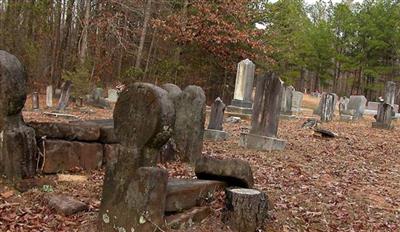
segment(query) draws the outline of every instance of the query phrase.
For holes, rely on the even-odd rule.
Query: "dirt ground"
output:
[[[288,141],[285,151],[263,152],[243,149],[237,145],[241,128],[250,126],[246,121],[239,124],[225,124],[225,130],[231,134],[230,138],[224,142],[205,142],[204,155],[226,158],[240,158],[250,162],[254,173],[256,187],[267,193],[272,206],[269,213],[269,219],[265,224],[265,231],[400,231],[400,140],[399,134],[400,123],[396,122],[394,130],[388,131],[371,128],[372,116],[356,122],[350,123],[336,121],[322,124],[322,128],[336,132],[339,137],[327,139],[316,136],[311,129],[302,129],[301,125],[309,115],[302,115],[302,118],[290,121],[282,120],[279,126],[279,137]],[[89,204],[89,211],[67,217],[57,214],[46,206],[44,200],[48,190],[36,188],[22,194],[0,182],[0,231],[95,231],[94,227],[100,202],[104,171],[94,171],[92,172],[78,172],[73,174],[85,175],[87,180],[80,182],[60,182],[56,176],[46,176],[52,180],[51,189],[57,193],[65,193]],[[186,231],[230,231],[220,223],[219,215],[222,205],[220,196],[212,204],[216,215],[207,219],[201,224]],[[193,177],[193,170],[188,165],[177,163],[164,164],[172,177]],[[89,118],[105,118],[111,115],[111,111],[96,110]],[[37,120],[43,117],[40,113],[23,112],[26,120]],[[51,117],[43,120],[55,120]]]

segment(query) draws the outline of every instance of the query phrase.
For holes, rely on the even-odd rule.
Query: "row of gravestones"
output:
[[[350,96],[350,98],[344,97],[338,99],[337,95],[333,93],[323,93],[318,107],[313,113],[320,115],[322,122],[327,122],[332,121],[337,103],[338,103],[339,107],[340,119],[344,121],[354,121],[359,119],[363,117],[367,102],[367,100],[364,96],[360,95],[356,96]],[[376,121],[372,123],[372,127],[377,128],[389,129],[393,129],[392,122],[395,117],[395,106],[394,102],[396,91],[396,85],[393,81],[388,81],[385,85],[385,94],[384,98],[382,102],[378,103],[378,108],[377,113],[374,117]]]
[[[107,169],[103,187],[103,192],[98,226],[100,231],[155,231],[164,225],[164,216],[168,179],[167,171],[156,166],[158,157],[163,147],[169,144],[176,147],[179,157],[194,164],[196,176],[201,179],[221,179],[229,186],[238,186],[243,188],[227,189],[227,205],[223,219],[234,228],[254,231],[261,226],[266,217],[267,203],[266,195],[260,191],[248,188],[252,187],[254,182],[250,165],[246,162],[234,159],[230,160],[223,160],[201,157],[205,116],[205,96],[203,90],[196,86],[189,86],[182,91],[177,86],[170,84],[165,85],[161,88],[147,83],[136,83],[124,90],[116,104],[114,112],[114,122],[115,132],[120,144],[117,161]],[[0,51],[0,111],[1,115],[0,126],[0,173],[14,185],[23,179],[33,177],[36,173],[36,163],[38,152],[34,129],[25,125],[21,112],[26,100],[26,74],[22,65],[16,57],[4,51]],[[260,109],[260,115],[265,115],[265,110]],[[261,92],[257,95],[264,95],[267,93]],[[249,205],[256,206],[250,209]],[[278,110],[280,104],[276,103]]]
[[[115,103],[118,98],[118,90],[114,89],[108,89],[108,98],[103,98],[104,90],[101,88],[97,88],[93,90],[92,94],[86,96],[86,103],[100,108],[110,108],[109,102]],[[67,81],[62,84],[61,89],[56,89],[55,92],[59,96],[59,100],[56,109],[62,112],[66,108],[69,102],[70,94],[72,86],[72,81]],[[47,108],[53,108],[53,87],[54,86],[50,85],[46,87],[46,104]],[[39,95],[38,92],[32,92],[32,110],[37,111],[40,109]],[[83,106],[83,98],[79,96],[79,99],[75,99],[76,103],[76,106],[81,107]]]

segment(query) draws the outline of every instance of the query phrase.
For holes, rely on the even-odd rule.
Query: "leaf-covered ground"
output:
[[[205,142],[204,154],[224,158],[240,158],[250,162],[254,172],[256,187],[266,192],[273,207],[270,211],[270,217],[266,224],[266,231],[400,231],[400,140],[399,134],[400,123],[396,123],[397,128],[391,131],[375,129],[371,128],[372,117],[368,117],[358,122],[350,123],[335,121],[321,125],[322,127],[338,133],[338,137],[332,139],[322,138],[312,134],[312,130],[300,128],[305,118],[288,121],[280,121],[279,137],[288,141],[285,151],[263,152],[243,149],[237,145],[241,128],[250,126],[248,121],[238,124],[225,124],[225,128],[231,135],[227,142]],[[47,176],[54,192],[71,195],[90,205],[89,211],[67,217],[57,214],[48,208],[44,201],[46,193],[45,189],[33,189],[21,194],[5,185],[4,182],[0,183],[0,231],[96,231],[94,227],[100,202],[103,177],[103,171],[74,173],[87,176],[87,180],[82,182],[63,182],[58,180],[57,176]],[[216,212],[215,217],[211,217],[201,224],[187,231],[228,231],[219,220],[222,201],[219,196],[212,205]],[[193,170],[187,165],[176,163],[162,165],[169,170],[170,176],[181,177],[193,177]],[[41,118],[41,113],[24,113],[26,120]],[[109,116],[111,112],[105,112],[91,116],[98,118]]]

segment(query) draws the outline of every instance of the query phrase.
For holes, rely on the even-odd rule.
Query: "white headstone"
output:
[[[53,107],[53,89],[52,85],[48,85],[50,86],[47,86],[46,91],[46,106],[49,108]]]
[[[303,93],[298,91],[294,91],[293,93],[292,106],[292,110],[293,112],[297,112],[297,113],[301,112],[302,103],[303,99]]]
[[[117,102],[118,98],[118,90],[114,89],[108,89],[108,96],[106,100],[110,102],[114,102],[113,103]]]
[[[251,102],[251,101],[253,86],[255,67],[255,65],[251,60],[247,59],[238,63],[236,79],[234,95],[234,99],[236,100],[245,101]]]

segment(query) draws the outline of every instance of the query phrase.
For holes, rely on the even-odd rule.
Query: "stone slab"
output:
[[[222,190],[225,185],[222,181],[207,180],[187,179],[170,179],[167,184],[167,192],[165,212],[174,212],[186,210],[191,208],[195,206],[199,206],[203,202],[208,201],[213,198],[214,193],[219,190]]]
[[[340,120],[343,121],[347,122],[356,121],[358,118],[354,116],[350,115],[343,114],[341,115],[340,116]]]
[[[283,114],[281,113],[279,117],[281,118],[279,119],[288,120],[292,120],[297,119],[297,116],[295,115]]]
[[[223,141],[228,139],[228,137],[229,137],[227,132],[218,130],[206,129],[204,132],[204,138],[205,140],[218,141]]]
[[[73,140],[78,141],[95,141],[99,140],[100,136],[100,130],[97,126],[87,125],[83,123],[79,124],[68,123],[70,124],[64,123],[42,122],[31,122],[27,125],[34,128],[37,137],[45,137],[49,139],[59,139],[73,141]]]
[[[238,159],[224,159],[222,160],[210,157],[203,157],[195,164],[195,173],[198,179],[213,180],[217,180],[225,182],[229,186],[236,186],[248,188],[254,186],[254,180],[253,175],[250,164],[246,161]]]
[[[252,103],[251,101],[247,101],[234,99],[231,101],[231,105],[236,107],[245,108],[252,108]]]
[[[98,143],[93,143],[73,142],[62,140],[45,140],[45,160],[43,168],[43,173],[57,173],[63,171],[70,171],[76,168],[81,168],[85,170],[89,170],[98,169],[101,167],[103,158],[103,145]]]
[[[252,108],[239,107],[231,105],[230,104],[227,108],[226,112],[229,114],[239,114],[250,115],[251,118],[252,110],[253,112]]]
[[[242,133],[241,132],[240,137],[239,145],[245,148],[250,149],[260,150],[267,151],[280,150],[284,150],[284,149],[286,145],[286,141],[277,138],[262,136],[251,134],[246,133]]]

